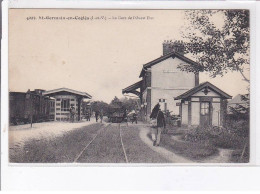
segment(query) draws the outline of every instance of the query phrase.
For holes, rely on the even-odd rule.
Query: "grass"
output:
[[[203,143],[206,141],[207,141],[213,145],[218,148],[229,149],[242,149],[244,145],[248,140],[248,136],[240,136],[237,134],[233,132],[229,132],[228,130],[223,129],[223,131],[221,133],[217,134],[214,135],[210,130],[197,128],[196,129],[192,129],[183,133],[181,138],[185,141],[192,142]]]
[[[241,157],[243,152],[243,149],[238,149],[232,152],[231,161],[231,162],[238,163],[248,163],[249,161],[249,150],[247,146],[246,149],[245,149],[243,157]]]
[[[39,140],[35,139],[26,142],[22,148],[14,148],[10,154],[10,162],[17,163],[71,163],[81,151],[93,138],[104,124],[96,123],[91,125],[68,132],[61,136],[51,139],[43,139]],[[231,162],[249,162],[249,151],[248,146],[244,152],[244,156],[241,160],[241,155],[243,151],[243,146],[247,140],[247,137],[236,136],[222,133],[223,136],[211,136],[205,132],[184,131],[178,130],[179,131],[169,130],[168,134],[162,134],[160,145],[168,150],[194,161],[198,161],[217,154],[220,147],[229,148],[234,148],[231,158]],[[102,129],[97,137],[89,146],[87,150],[83,152],[83,153],[77,162],[84,163],[126,163],[120,138],[119,127],[117,124],[113,124],[103,131]],[[130,125],[127,127],[122,125],[121,129],[123,141],[129,163],[169,163],[169,161],[156,152],[151,149],[140,139],[139,134],[140,130],[137,125]],[[196,137],[194,142],[194,138],[192,138],[180,141],[174,141],[171,137],[171,135],[182,135],[184,138],[187,134],[191,137]],[[147,136],[151,139],[151,135]]]
[[[54,139],[46,139],[38,140],[34,139],[26,142],[25,143],[22,149],[17,148],[17,149],[12,151],[10,155],[10,162],[15,163],[68,163],[73,162],[77,155],[95,135],[102,125],[102,124],[98,123],[70,131],[63,135]]]
[[[10,156],[10,162],[17,163],[72,163],[74,160],[83,149],[93,138],[97,133],[102,125],[99,123],[73,130],[59,137],[51,139],[45,139],[39,140],[35,139],[25,142],[24,146],[20,149],[13,150]],[[113,124],[104,130],[101,130],[99,134],[96,138],[82,154],[79,158],[77,162],[82,163],[124,163],[126,162],[121,142],[118,124]],[[139,129],[135,126],[131,126],[128,128],[122,127],[122,137],[128,159],[130,163],[164,163],[169,162],[156,152],[150,149],[139,137]]]
[[[210,156],[214,155],[218,153],[218,150],[213,146],[209,144],[205,143],[197,143],[181,141],[175,141],[167,134],[161,134],[161,138],[160,145],[168,150],[173,152],[186,158],[192,160],[199,160],[204,159]],[[148,134],[148,136],[151,140],[151,134]]]
[[[241,157],[244,147],[247,143],[248,146],[249,139],[248,135],[244,132],[246,130],[232,129],[224,129],[218,134],[213,135],[211,129],[207,130],[198,128],[194,129],[192,129],[183,133],[181,139],[188,143],[190,143],[207,144],[217,149],[219,148],[226,149],[230,149],[234,150],[230,158],[231,162],[239,162],[244,163],[249,161],[249,150],[250,149],[246,148],[242,158]],[[245,126],[241,125],[241,129]]]
[[[111,124],[113,125],[109,126],[106,130],[102,131],[100,135],[98,135],[96,139],[89,146],[79,159],[78,162],[85,163],[124,163],[126,162],[123,151],[120,138],[119,128],[117,124]]]
[[[127,127],[122,127],[122,137],[128,159],[130,163],[167,163],[171,162],[167,160],[159,154],[148,147],[139,137],[139,132],[140,132],[139,128],[134,125],[130,125]]]
[[[246,141],[248,141],[248,137],[242,137],[237,135],[233,133],[223,132],[223,133],[212,140],[213,145],[215,145],[217,147],[227,149],[243,149],[243,147]]]

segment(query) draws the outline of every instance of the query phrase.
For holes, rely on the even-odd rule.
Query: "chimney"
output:
[[[164,42],[163,45],[163,55],[165,55],[173,51],[171,44],[167,42]]]
[[[169,53],[174,51],[179,53],[179,54],[183,55],[185,54],[185,50],[184,43],[181,41],[175,41],[173,42],[170,40],[171,41],[167,40],[163,42],[163,55],[165,55]]]

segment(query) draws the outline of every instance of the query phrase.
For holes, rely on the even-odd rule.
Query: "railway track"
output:
[[[114,129],[112,130],[118,129],[119,131],[119,136],[118,136],[120,139],[122,149],[121,150],[123,152],[124,158],[124,160],[127,164],[128,162],[128,160],[124,145],[122,137],[122,132],[121,125],[119,122],[118,126],[109,124],[100,129],[97,133],[87,145],[82,149],[74,160],[73,163],[74,163],[78,162],[80,158],[84,160],[84,153],[87,154],[84,152],[88,152],[88,148],[92,146],[91,145],[95,143],[95,139],[97,143],[98,142],[101,140],[97,138],[107,137],[106,136],[108,132],[112,133],[109,129],[108,131],[108,127],[114,127]],[[119,151],[118,149],[118,153],[120,156],[120,149]],[[113,141],[112,138],[111,141]],[[123,157],[122,160],[123,162]],[[90,149],[89,151],[91,151]],[[102,133],[103,132],[105,133]],[[120,143],[119,144],[120,146]]]
[[[123,142],[122,136],[122,132],[121,125],[119,122],[119,129],[121,142],[124,154],[126,162],[127,163],[129,163],[128,160],[127,156]]]
[[[78,160],[82,155],[84,151],[86,151],[89,146],[96,138],[101,132],[108,128],[108,126],[112,125],[110,124],[107,125],[100,129],[90,142],[87,144],[77,156],[74,160],[73,163],[76,163]]]

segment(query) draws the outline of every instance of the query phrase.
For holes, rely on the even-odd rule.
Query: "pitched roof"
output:
[[[192,95],[203,89],[204,87],[208,87],[223,97],[227,99],[231,99],[233,97],[229,95],[209,82],[204,82],[195,87],[180,95],[173,99],[177,100],[182,99],[183,99],[187,98]]]
[[[143,67],[139,77],[143,77],[142,76],[147,68],[149,68],[154,65],[171,57],[176,57],[186,62],[187,63],[194,65],[197,65],[197,63],[175,51],[173,51],[158,58],[143,65]]]
[[[243,95],[239,94],[237,95],[228,102],[228,104],[246,104],[246,102],[242,100],[242,96]]]
[[[126,93],[137,89],[141,87],[142,81],[143,80],[139,81],[127,87],[122,90],[122,93]]]
[[[87,98],[92,98],[92,96],[85,92],[82,92],[66,88],[58,88],[60,89],[56,89],[43,92],[43,95],[48,95],[60,92],[67,92],[71,93]]]

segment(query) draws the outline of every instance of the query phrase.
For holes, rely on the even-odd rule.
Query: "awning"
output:
[[[140,97],[141,93],[138,91],[136,90],[141,88],[142,80],[140,81],[135,83],[123,89],[122,92],[123,94],[128,93],[132,93]]]

